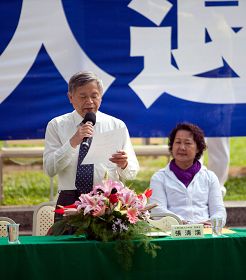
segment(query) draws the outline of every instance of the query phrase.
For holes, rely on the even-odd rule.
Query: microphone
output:
[[[93,112],[90,112],[86,113],[86,114],[83,121],[81,122],[84,124],[88,122],[89,122],[94,126],[96,122],[96,114]],[[92,137],[85,137],[84,139],[83,137],[82,145],[87,147],[88,149],[90,145],[90,138]]]

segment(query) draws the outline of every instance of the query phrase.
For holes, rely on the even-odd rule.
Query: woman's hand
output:
[[[202,224],[204,225],[204,228],[211,228],[211,223],[209,219],[208,221],[202,222],[199,223]]]

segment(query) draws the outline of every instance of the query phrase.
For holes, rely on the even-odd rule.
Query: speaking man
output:
[[[68,205],[73,203],[77,200],[81,193],[86,193],[91,191],[93,185],[102,183],[106,171],[112,180],[127,179],[134,179],[139,169],[139,164],[132,146],[127,128],[123,121],[98,111],[102,100],[103,88],[102,82],[93,72],[79,72],[71,77],[68,86],[68,98],[75,111],[57,117],[53,119],[48,123],[45,136],[44,165],[44,169],[47,174],[52,177],[58,175],[58,195],[57,205]],[[55,221],[62,219],[61,215],[55,213]]]

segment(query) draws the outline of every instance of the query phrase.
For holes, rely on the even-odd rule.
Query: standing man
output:
[[[228,177],[230,161],[230,138],[228,137],[208,137],[207,139],[208,153],[208,169],[214,171],[217,176],[219,180],[222,193],[223,197],[224,197],[226,193],[225,182],[227,181]]]
[[[75,111],[57,117],[51,120],[47,125],[45,137],[44,164],[44,169],[47,174],[52,177],[58,175],[58,195],[57,205],[67,205],[72,204],[79,198],[80,194],[90,192],[93,185],[101,183],[107,171],[109,175],[109,178],[113,180],[126,179],[134,179],[139,169],[139,164],[132,146],[127,128],[123,121],[98,111],[102,100],[103,88],[102,82],[93,72],[79,72],[71,77],[68,86],[68,98]],[[81,152],[82,147],[86,146],[80,144],[86,139],[91,140],[86,152]],[[95,125],[90,121],[86,121],[85,116],[95,113]],[[54,219],[56,221],[62,218],[57,212]]]

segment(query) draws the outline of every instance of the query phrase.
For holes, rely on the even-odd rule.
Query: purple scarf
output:
[[[201,164],[197,159],[192,166],[185,170],[182,169],[177,166],[174,159],[170,162],[170,170],[173,171],[177,178],[178,178],[187,188],[190,183],[195,175],[199,171],[201,167]]]

